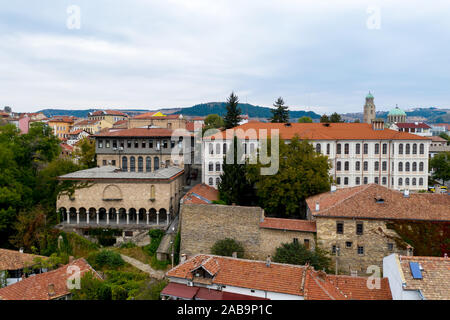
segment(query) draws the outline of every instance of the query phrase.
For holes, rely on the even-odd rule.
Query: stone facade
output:
[[[369,93],[366,97],[366,101],[364,107],[363,122],[371,124],[374,119],[375,121],[376,114],[376,110],[374,102],[374,97]]]
[[[338,264],[339,273],[349,274],[353,271],[357,271],[359,275],[363,275],[367,272],[367,268],[372,265],[382,268],[383,258],[393,253],[406,254],[405,250],[398,248],[393,238],[398,238],[398,235],[392,230],[386,228],[386,221],[380,220],[367,220],[315,217],[317,229],[317,245],[330,253],[332,258],[334,268],[336,264],[336,254],[332,254],[333,246],[339,247]],[[363,224],[363,230],[361,235],[357,235],[357,224]],[[337,223],[343,223],[343,233],[337,233]],[[364,252],[362,254],[358,253],[358,247],[363,247]]]
[[[182,204],[180,212],[181,222],[181,247],[180,254],[186,254],[188,257],[197,254],[210,254],[210,251],[215,242],[227,238],[232,238],[239,242],[243,245],[245,252],[245,257],[250,259],[265,260],[268,255],[274,255],[275,249],[283,243],[292,242],[295,237],[300,243],[304,243],[304,239],[310,240],[311,247],[314,247],[314,232],[309,232],[289,231],[259,228],[260,223],[264,215],[263,209],[256,207],[229,206],[219,205]]]

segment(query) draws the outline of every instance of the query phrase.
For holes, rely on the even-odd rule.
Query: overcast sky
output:
[[[310,110],[320,113],[361,111],[368,91],[374,93],[377,110],[388,110],[397,104],[403,108],[419,106],[450,107],[450,1],[396,0],[328,0],[303,1],[299,0],[76,0],[19,0],[9,1],[3,0],[0,9],[0,106],[11,106],[14,111],[30,112],[44,108],[62,108],[83,109],[87,108],[154,109],[172,107],[188,107],[198,103],[225,100],[233,89],[241,101],[269,107],[281,95],[292,110]],[[80,9],[80,21],[75,10],[68,10],[73,5]]]

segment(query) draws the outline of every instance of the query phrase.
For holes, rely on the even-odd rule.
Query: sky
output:
[[[413,107],[450,108],[450,1],[396,0],[271,0],[66,0],[2,1],[0,8],[0,107],[11,106],[16,112],[31,112],[46,108],[84,109],[91,108],[150,109],[188,107],[199,103],[224,101],[233,90],[243,102],[270,107],[280,95],[292,110],[314,111],[320,114],[336,112],[362,112],[366,94],[372,91],[378,111],[389,110],[397,105],[405,109]]]

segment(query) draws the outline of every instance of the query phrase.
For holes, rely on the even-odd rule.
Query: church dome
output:
[[[388,113],[388,116],[406,116],[406,113],[402,110],[399,108],[397,107],[393,109]]]

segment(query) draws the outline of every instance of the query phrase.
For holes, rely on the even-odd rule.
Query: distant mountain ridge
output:
[[[200,104],[185,108],[167,108],[156,110],[120,110],[120,111],[134,115],[140,113],[152,111],[162,111],[168,114],[182,114],[188,116],[206,116],[210,114],[218,114],[223,117],[226,113],[226,102],[212,102],[208,103]],[[272,115],[271,108],[252,105],[250,104],[244,103],[239,105],[242,111],[242,114],[247,115],[251,118],[270,118]],[[73,110],[61,109],[44,109],[39,111],[44,113],[46,117],[49,117],[61,115],[73,116],[82,118],[86,118],[89,112],[92,112],[100,109]],[[319,119],[320,115],[311,111],[289,111],[290,116],[292,119],[299,118],[303,116],[308,116],[314,119]]]
[[[450,123],[450,109],[440,109],[433,107],[429,108],[416,108],[409,110],[405,110],[407,117],[407,121],[412,121],[408,119],[415,117],[419,117],[424,118],[426,122],[430,124],[437,123]],[[343,118],[350,120],[355,119],[359,119],[361,122],[363,118],[363,112],[358,112],[356,113],[348,113],[342,114]],[[387,120],[388,111],[376,111],[376,117]]]

